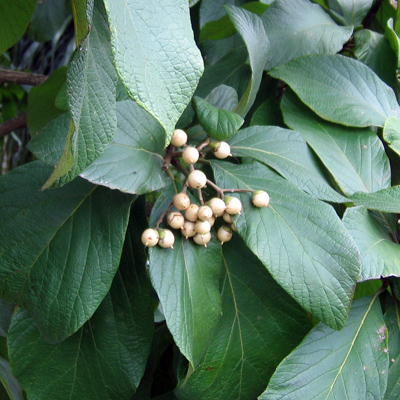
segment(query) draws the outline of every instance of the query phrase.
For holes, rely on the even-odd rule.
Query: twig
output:
[[[24,111],[16,117],[7,121],[0,125],[0,138],[5,136],[16,129],[20,128],[26,125],[27,119],[27,115],[26,111]]]
[[[206,139],[201,143],[197,146],[196,145],[196,149],[200,152],[200,150],[201,150],[209,144],[211,140],[208,136],[207,139]]]
[[[14,71],[6,69],[0,69],[0,83],[7,83],[24,84],[28,85],[35,86],[39,85],[45,82],[48,77],[45,75],[19,71]]]
[[[171,200],[170,204],[169,204],[161,215],[156,224],[155,228],[159,228],[159,226],[163,220],[165,216],[171,207],[173,203],[172,202]]]

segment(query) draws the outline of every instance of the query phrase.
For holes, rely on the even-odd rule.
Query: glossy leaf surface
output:
[[[234,223],[246,244],[262,262],[277,282],[304,308],[332,328],[339,329],[344,327],[360,266],[358,251],[351,237],[347,232],[332,207],[309,196],[268,168],[258,163],[238,165],[221,162],[211,162],[217,183],[220,187],[267,191],[271,199],[269,207],[256,208],[252,205],[250,193],[245,193],[240,195],[243,206],[243,214],[235,219]]]
[[[188,2],[184,0],[106,0],[105,4],[109,19],[115,64],[124,85],[131,97],[157,119],[166,130],[166,145],[170,140],[176,123],[189,102],[203,71],[203,62],[199,51],[193,39],[193,33],[190,23]]]
[[[1,266],[0,271],[0,282],[2,295],[15,301],[27,303],[43,335],[50,341],[59,341],[76,331],[94,312],[109,290],[114,275],[118,267],[131,203],[134,197],[93,185],[81,179],[77,179],[65,188],[48,191],[39,190],[49,171],[41,162],[34,162],[16,169],[0,179],[1,202],[3,209],[0,219],[1,236],[5,239],[0,243]]]
[[[382,399],[386,388],[389,360],[387,348],[387,329],[377,300],[367,297],[355,301],[350,312],[349,319],[345,327],[340,331],[335,331],[321,323],[315,327],[295,351],[282,362],[273,376],[266,391],[258,400],[283,400],[306,398],[310,400],[328,400],[339,399],[344,400],[367,399]]]
[[[383,133],[383,138],[388,144],[396,153],[400,155],[400,119],[396,117],[392,117],[388,119],[387,120],[384,126]]]
[[[369,209],[376,210],[384,212],[393,213],[400,213],[400,186],[393,186],[374,193],[368,193],[358,192],[352,195],[350,198],[354,203],[356,205],[360,205],[365,207]]]
[[[11,400],[22,400],[24,399],[21,386],[15,378],[12,373],[11,368],[8,362],[4,358],[0,356],[0,382],[4,387],[8,395]]]
[[[377,75],[364,64],[356,60],[338,55],[313,55],[300,57],[270,71],[270,75],[286,82],[296,93],[302,101],[321,117],[326,120],[348,126],[361,127],[366,127],[371,125],[383,127],[387,118],[399,115],[400,111],[396,98],[392,89],[379,79]]]

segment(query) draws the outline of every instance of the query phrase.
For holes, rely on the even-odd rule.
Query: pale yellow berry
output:
[[[196,234],[195,227],[195,223],[191,221],[185,221],[185,222],[182,228],[182,234],[187,238],[192,237]]]
[[[198,213],[197,215],[199,219],[203,220],[207,220],[213,217],[213,213],[212,209],[208,206],[204,205],[199,208]]]
[[[222,245],[225,241],[226,242],[230,241],[233,235],[232,229],[228,226],[224,225],[218,229],[217,236],[221,243]]]
[[[202,235],[198,233],[193,237],[193,239],[196,244],[203,245],[206,247],[207,247],[207,243],[209,243],[211,239],[211,233],[209,232],[203,235]]]
[[[199,158],[199,151],[194,147],[188,146],[183,150],[182,157],[183,161],[188,164],[193,164],[197,162]]]
[[[165,229],[160,229],[159,232],[159,238],[158,245],[163,248],[173,248],[173,245],[175,241],[175,237],[171,230]]]
[[[231,215],[225,212],[222,216],[223,220],[228,223],[233,223],[233,221]]]
[[[188,195],[184,193],[177,193],[173,198],[173,204],[176,209],[181,210],[186,210],[190,205],[190,199]]]
[[[175,229],[179,229],[182,228],[183,224],[184,224],[185,220],[183,216],[180,212],[171,212],[168,214],[167,221],[168,225]]]
[[[240,213],[242,209],[242,204],[240,200],[238,198],[234,197],[225,197],[226,211],[226,213],[231,215],[240,214]]]
[[[193,222],[196,222],[198,218],[198,214],[199,206],[196,204],[190,204],[190,206],[186,209],[185,214],[186,219]]]
[[[143,244],[148,247],[152,247],[156,245],[158,245],[157,244],[159,240],[159,236],[158,232],[154,229],[148,228],[142,234],[141,239]]]
[[[173,146],[180,147],[186,144],[187,140],[187,136],[186,132],[180,129],[175,129],[172,136],[171,141],[171,143]]]
[[[220,159],[224,159],[231,155],[230,151],[230,147],[228,143],[224,142],[212,142],[210,145],[215,156]]]
[[[198,170],[194,170],[189,174],[188,178],[188,182],[190,186],[191,187],[197,189],[203,188],[206,184],[207,180],[206,176],[202,171]]]
[[[259,207],[268,207],[270,201],[270,197],[267,192],[259,190],[260,191],[257,191],[253,192],[252,197],[252,201],[254,206]]]
[[[211,226],[210,222],[206,221],[198,220],[195,224],[195,229],[196,233],[203,235],[211,231]]]
[[[216,198],[212,198],[207,204],[212,210],[215,217],[216,216],[217,217],[222,216],[225,211],[226,207],[226,206],[223,200],[215,197]]]

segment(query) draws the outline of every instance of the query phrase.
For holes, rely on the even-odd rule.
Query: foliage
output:
[[[18,109],[27,109],[31,159],[0,177],[0,398],[49,400],[158,399],[201,400],[250,399],[399,399],[400,371],[400,254],[398,220],[400,212],[400,104],[400,13],[390,1],[354,0],[259,0],[74,0],[39,2],[17,1],[0,4],[0,47],[8,69],[17,69],[13,51],[29,38],[52,42],[53,56],[70,20],[74,20],[75,48],[66,66],[60,57],[49,62],[49,78],[39,86],[4,85],[0,90],[1,121],[14,117]],[[184,191],[192,204],[201,205],[214,197],[233,196],[241,200],[242,212],[232,216],[233,239],[222,245],[216,237],[222,218],[217,218],[208,245],[199,245],[176,229],[174,248],[144,247],[142,233],[147,227],[165,229],[174,194]],[[175,127],[187,131],[189,145],[199,149],[201,159],[192,166],[181,161],[183,147],[170,144]],[[190,187],[185,175],[197,168],[207,174],[207,186],[198,190]],[[251,192],[267,191],[271,199],[267,207],[254,207]],[[218,140],[229,143],[231,155],[220,160],[216,149]]]

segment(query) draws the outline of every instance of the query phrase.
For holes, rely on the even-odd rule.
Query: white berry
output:
[[[148,228],[142,234],[141,239],[143,244],[148,247],[152,247],[156,245],[157,244],[159,240],[159,236],[158,232],[154,229]]]
[[[175,229],[179,229],[183,227],[185,220],[183,216],[180,212],[171,212],[168,214],[167,221],[168,225]]]
[[[234,197],[225,197],[226,211],[226,213],[231,215],[240,214],[240,213],[242,209],[242,204],[240,200],[238,198]]]
[[[183,150],[182,157],[183,161],[188,164],[193,164],[197,162],[199,158],[199,151],[194,147],[188,146]]]
[[[198,170],[194,170],[189,174],[188,178],[188,182],[190,186],[191,187],[197,189],[203,188],[206,184],[207,180],[206,176],[202,171]]]
[[[187,143],[187,136],[186,132],[180,129],[175,129],[172,136],[171,141],[171,143],[173,146],[180,147]]]
[[[196,204],[190,204],[190,206],[186,209],[185,214],[186,219],[193,222],[196,222],[198,218],[198,214],[199,206]]]
[[[208,220],[213,217],[213,213],[212,209],[208,206],[205,205],[200,207],[197,214],[199,219],[204,220],[202,221]]]
[[[184,193],[177,193],[173,198],[173,204],[176,209],[181,210],[186,210],[190,205],[190,199],[188,195]]]
[[[207,204],[212,210],[215,217],[216,216],[217,217],[222,216],[225,211],[226,207],[226,206],[223,200],[219,198],[215,197],[216,198],[212,198]]]
[[[160,229],[159,232],[159,238],[158,245],[163,248],[173,248],[173,245],[175,241],[175,237],[171,230],[165,229]]]
[[[192,237],[196,234],[195,227],[195,223],[191,221],[185,221],[185,222],[182,228],[182,234],[187,238]]]
[[[233,235],[232,229],[228,226],[223,225],[218,229],[217,236],[221,243],[222,245],[225,241],[226,242],[230,241]]]
[[[198,233],[193,237],[193,239],[196,244],[203,245],[206,247],[207,247],[207,243],[209,243],[211,239],[211,233],[209,232],[203,235],[202,235]]]
[[[252,199],[253,205],[257,207],[268,207],[270,201],[270,197],[267,192],[259,190],[260,191],[257,191],[253,192]]]
[[[203,235],[210,232],[211,228],[211,225],[209,221],[205,221],[199,220],[195,223],[195,229],[196,233]]]
[[[210,144],[210,145],[215,156],[220,159],[224,159],[231,155],[230,148],[229,144],[225,142],[214,142]]]

